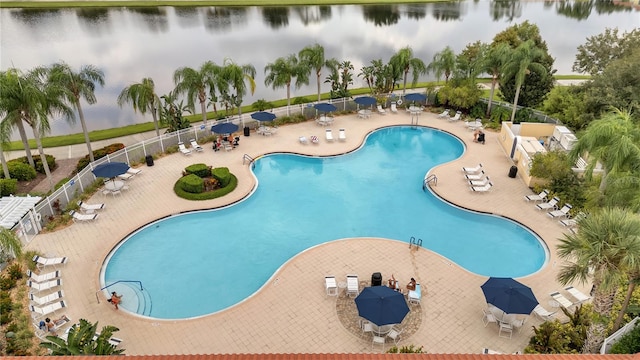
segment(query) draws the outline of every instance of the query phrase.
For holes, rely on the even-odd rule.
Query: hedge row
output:
[[[16,179],[0,179],[0,196],[7,196],[15,194],[17,191],[17,184],[18,180]]]
[[[45,174],[44,167],[40,158],[39,153],[32,156],[35,166],[35,171],[42,174]],[[30,167],[28,160],[26,156],[8,161],[7,164],[9,167],[11,178],[15,177],[11,173],[11,166],[16,166],[11,164],[17,163],[21,164],[25,164]],[[45,157],[49,167],[50,171],[57,169],[57,164],[54,156],[46,154],[45,153]],[[30,179],[36,178],[34,177]]]

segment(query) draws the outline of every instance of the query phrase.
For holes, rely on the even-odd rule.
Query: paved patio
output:
[[[342,239],[308,249],[283,266],[258,293],[231,309],[197,319],[178,321],[148,320],[113,308],[98,292],[100,285],[98,279],[102,262],[113,246],[134,230],[158,218],[188,210],[213,208],[237,201],[246,196],[256,184],[248,167],[242,160],[245,153],[255,158],[266,153],[284,151],[315,155],[331,155],[353,150],[360,146],[366,134],[379,127],[411,123],[411,116],[402,110],[397,114],[373,115],[368,119],[360,119],[355,115],[337,117],[332,127],[335,138],[339,128],[346,128],[347,141],[328,143],[324,140],[324,129],[313,122],[280,127],[276,135],[266,137],[251,133],[251,137],[243,137],[235,150],[214,152],[208,143],[204,152],[186,156],[179,153],[157,159],[153,167],[142,166],[143,172],[130,181],[130,190],[117,198],[95,194],[87,203],[105,202],[107,206],[96,222],[75,224],[53,233],[38,235],[27,247],[48,255],[68,256],[70,261],[63,269],[63,285],[69,316],[117,326],[127,354],[302,353],[348,353],[371,352],[371,343],[353,334],[338,320],[335,297],[325,297],[324,276],[332,273],[340,281],[349,273],[356,273],[365,281],[373,272],[382,271],[385,277],[392,273],[402,283],[414,276],[423,286],[421,324],[412,336],[401,338],[400,345],[422,345],[428,353],[477,353],[485,347],[507,353],[523,350],[532,334],[531,326],[541,322],[532,316],[521,332],[515,331],[512,339],[499,338],[495,324],[483,327],[481,310],[486,307],[480,285],[487,279],[468,272],[435,253],[425,249],[410,250],[407,243],[382,239]],[[554,247],[564,228],[523,200],[523,196],[532,193],[521,180],[507,177],[511,163],[497,143],[497,133],[487,131],[486,145],[472,143],[472,132],[466,130],[461,122],[453,123],[436,118],[436,114],[422,113],[420,125],[440,128],[458,136],[467,143],[468,149],[460,159],[433,169],[439,180],[434,190],[445,199],[465,207],[508,216],[536,231],[547,243],[551,254],[548,265],[534,275],[519,279],[531,287],[543,306],[550,310],[548,293],[562,288],[554,279],[558,265]],[[183,168],[197,162],[228,167],[239,179],[238,189],[224,197],[208,201],[192,202],[176,197],[172,189]],[[484,194],[472,193],[461,176],[460,166],[474,166],[481,161],[494,184],[492,191]],[[297,138],[302,135],[318,135],[321,144],[300,144]],[[240,235],[248,219],[239,219],[236,226]],[[579,290],[588,291],[588,285],[574,284]],[[250,239],[238,239],[249,243]],[[168,273],[157,276],[172,276]]]

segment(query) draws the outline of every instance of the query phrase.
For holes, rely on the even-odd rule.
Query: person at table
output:
[[[416,280],[412,277],[406,287],[407,287],[408,290],[415,291],[416,287]]]
[[[392,273],[390,280],[389,278],[388,283],[388,287],[394,290],[398,290],[397,281]]]

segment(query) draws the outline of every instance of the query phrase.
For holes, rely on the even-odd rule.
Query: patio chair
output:
[[[481,163],[479,163],[478,166],[474,167],[462,167],[462,169],[463,173],[470,174],[476,174],[482,171],[483,171],[483,167]]]
[[[499,337],[501,337],[511,339],[513,332],[513,328],[511,324],[509,323],[504,322],[500,322],[499,325]]]
[[[587,301],[592,297],[588,296],[572,286],[569,286],[564,289],[571,295],[571,296],[577,300],[576,304],[580,304]]]
[[[561,200],[557,197],[553,197],[552,199],[547,202],[544,202],[536,205],[536,208],[539,210],[546,210],[557,209],[557,203]]]
[[[549,194],[549,190],[545,190],[547,189],[544,190],[538,194],[528,195],[524,196],[524,197],[526,201],[533,201],[535,202],[540,201],[544,201],[544,200],[547,196]]]
[[[382,347],[382,352],[384,352],[385,344],[385,337],[378,336],[374,335],[372,339],[372,350],[373,350],[376,344],[380,344]]]
[[[63,300],[61,301],[40,307],[41,306],[30,305],[29,308],[32,314],[32,318],[41,318],[53,313],[67,306]]]
[[[352,274],[348,275],[347,276],[347,295],[350,296],[357,296],[359,293],[359,284],[358,275]]]
[[[345,130],[346,129],[342,128],[340,130],[339,128],[339,132],[338,139],[341,141],[346,141],[346,137]]]
[[[325,276],[325,285],[326,295],[329,296],[337,296],[338,294],[338,290],[336,281],[335,276]]]
[[[477,174],[465,174],[465,178],[470,181],[480,180],[485,176],[485,172],[482,170]]]
[[[390,109],[392,113],[397,114],[398,110],[397,109],[396,104],[397,103],[393,102],[392,101]]]
[[[483,316],[482,320],[485,327],[486,327],[491,323],[499,324],[497,319],[494,315],[493,313],[486,309],[483,309]]]
[[[105,204],[104,203],[96,204],[89,204],[82,202],[84,201],[79,201],[78,204],[84,213],[89,213],[89,214],[94,212],[98,210],[101,210],[105,208]]]
[[[64,265],[68,261],[68,257],[48,258],[36,255],[31,259],[35,262],[39,269],[41,267],[53,265],[53,266],[60,265]]]
[[[325,137],[327,142],[333,142],[334,140],[331,129],[326,129],[325,133]]]
[[[470,180],[469,183],[471,186],[476,187],[482,187],[488,184],[490,180],[490,179],[487,175],[484,179],[480,180]]]
[[[401,334],[402,332],[402,330],[398,329],[395,327],[393,327],[389,333],[386,336],[393,340],[395,345],[397,345]]]
[[[363,319],[360,319],[360,328],[362,329],[363,333],[370,332],[372,333],[373,332],[373,328],[372,324],[368,321]]]
[[[566,217],[570,217],[569,211],[572,209],[572,205],[568,204],[565,204],[560,210],[557,210],[551,211],[547,213],[551,218]]]
[[[489,192],[493,185],[490,181],[486,185],[482,186],[470,186],[470,189],[474,192]]]
[[[134,175],[134,176],[139,174],[143,171],[141,169],[137,169],[133,168],[130,167],[127,171],[127,173]]]
[[[128,173],[121,174],[117,176],[120,179],[126,181],[132,178],[134,175],[127,172]]]
[[[449,118],[450,123],[451,122],[455,122],[461,119],[462,114],[461,111],[457,111],[455,115],[454,116]]]
[[[95,220],[98,216],[98,214],[97,213],[91,214],[81,214],[77,212],[72,210],[69,214],[71,215],[74,222],[79,222],[77,221],[84,222],[91,221]],[[113,194],[117,191],[113,191],[112,194]],[[119,189],[117,192],[120,193]]]
[[[538,305],[533,309],[533,313],[539,318],[544,321],[546,321],[550,320],[554,317],[556,312],[550,312],[540,305]]]
[[[178,143],[179,150],[182,154],[187,155],[191,155],[191,150],[187,149],[182,141]]]
[[[382,105],[378,104],[377,107],[377,112],[382,115],[386,115],[386,109],[385,111],[382,107]]]
[[[195,139],[190,139],[190,143],[192,148],[199,152],[205,151],[204,150],[204,148],[197,143]]]
[[[32,289],[39,292],[40,291],[49,290],[62,285],[62,280],[60,279],[55,279],[45,282],[39,283],[34,281],[28,280],[27,279],[26,285]]]
[[[29,297],[30,301],[40,306],[42,306],[51,302],[62,299],[64,295],[63,291],[61,289],[60,291],[54,292],[45,296],[41,297],[38,296],[32,293],[29,294]]]
[[[60,277],[61,275],[59,270],[43,274],[36,274],[31,271],[32,270],[27,270],[27,276],[29,276],[31,280],[39,283],[49,281]]]
[[[441,118],[448,118],[450,117],[449,112],[450,114],[450,109],[446,109],[436,117]]]
[[[574,305],[571,301],[558,292],[554,292],[549,295],[552,297],[553,301],[554,300],[562,307],[566,309],[567,309]]]

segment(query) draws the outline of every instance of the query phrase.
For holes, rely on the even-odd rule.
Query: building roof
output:
[[[43,198],[36,196],[18,197],[10,196],[0,198],[0,226],[10,230],[12,228]]]
[[[200,355],[160,355],[126,356],[126,360],[395,360],[400,359],[423,360],[543,360],[575,360],[579,359],[594,360],[623,360],[640,359],[640,355],[610,355],[590,354],[586,355],[576,354],[546,354],[542,355],[526,354],[429,354],[372,354],[358,353],[356,354],[222,354]],[[95,356],[55,356],[46,358],[50,360],[62,359],[85,360],[95,360]],[[41,360],[41,357],[29,356],[25,357],[8,357],[4,359],[27,360]],[[101,356],[99,360],[122,360],[122,356]]]

